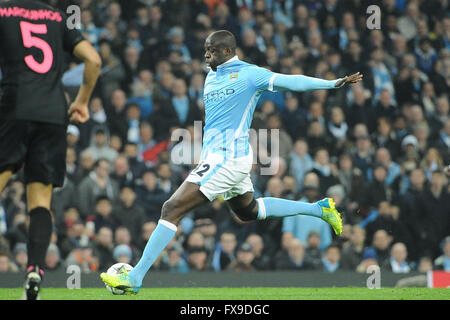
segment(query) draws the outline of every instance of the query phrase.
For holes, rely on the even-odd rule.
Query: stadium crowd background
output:
[[[238,0],[232,1],[210,0],[122,0],[83,0],[57,2],[63,9],[73,2],[81,7],[81,29],[85,36],[99,51],[103,60],[103,70],[93,98],[90,103],[91,119],[85,124],[68,128],[67,176],[64,186],[54,191],[53,208],[55,227],[46,260],[47,270],[63,269],[65,265],[79,264],[84,272],[104,271],[115,262],[136,263],[159,218],[161,207],[195,165],[177,165],[170,156],[174,147],[201,145],[201,135],[179,143],[169,140],[174,129],[185,128],[194,133],[193,121],[203,119],[202,88],[207,70],[203,62],[203,43],[209,32],[226,28],[238,38],[238,57],[276,72],[334,79],[359,71],[364,74],[363,84],[331,91],[264,93],[256,110],[252,127],[256,129],[279,129],[279,158],[271,158],[277,169],[275,175],[262,176],[256,164],[252,173],[256,196],[273,196],[312,202],[331,195],[344,217],[344,233],[336,238],[328,225],[319,219],[299,216],[242,224],[220,199],[191,212],[182,221],[177,235],[152,269],[180,272],[208,270],[223,271],[271,270],[352,270],[364,273],[369,265],[377,264],[383,269],[406,273],[415,270],[450,269],[450,208],[449,183],[443,169],[450,161],[450,122],[448,97],[450,82],[450,1],[362,0],[284,0]],[[0,196],[0,272],[25,270],[26,265],[27,219],[24,187],[20,172]],[[71,60],[63,79],[70,102],[81,81],[82,66]],[[366,8],[373,3],[381,7],[381,30],[368,30]],[[255,150],[260,159],[270,156],[270,145]]]

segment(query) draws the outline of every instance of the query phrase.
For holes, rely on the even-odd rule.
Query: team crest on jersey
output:
[[[238,73],[231,73],[230,76],[230,80],[237,79],[238,77]]]

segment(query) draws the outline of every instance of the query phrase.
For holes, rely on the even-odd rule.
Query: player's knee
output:
[[[163,219],[170,215],[170,212],[172,212],[174,207],[175,207],[174,201],[169,199],[170,200],[165,201],[162,207],[161,214],[161,218]]]
[[[257,203],[255,199],[252,199],[252,200],[248,206],[242,208],[234,209],[233,210],[238,217],[243,221],[247,222],[249,221],[253,221],[257,219]]]
[[[172,199],[168,199],[170,200],[165,201],[162,207],[161,214],[161,219],[174,223],[177,223],[182,217],[182,213],[179,209],[178,201]]]

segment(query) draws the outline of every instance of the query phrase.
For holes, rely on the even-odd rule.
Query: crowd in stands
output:
[[[203,60],[205,38],[213,31],[223,29],[233,32],[238,42],[237,54],[240,59],[280,73],[305,75],[332,80],[358,72],[364,75],[363,83],[337,90],[302,92],[264,92],[256,108],[252,128],[269,133],[268,145],[252,143],[257,162],[251,172],[256,197],[267,196],[313,202],[328,196],[333,197],[339,211],[343,213],[344,231],[338,238],[327,223],[314,217],[298,216],[247,223],[241,222],[220,198],[189,213],[180,223],[177,234],[151,269],[172,272],[205,271],[304,270],[365,272],[371,264],[398,273],[437,269],[450,271],[450,176],[443,170],[450,162],[450,1],[426,0],[324,0],[80,0],[52,2],[63,7],[74,2],[81,7],[81,31],[100,53],[103,63],[100,79],[90,103],[90,121],[81,125],[68,125],[67,174],[63,187],[54,190],[52,205],[54,231],[46,259],[46,270],[63,270],[67,265],[78,264],[84,272],[103,271],[116,262],[136,264],[160,216],[161,207],[196,165],[201,147],[201,124],[204,119],[203,84],[208,71]],[[27,258],[27,228],[26,199],[22,173],[17,173],[0,196],[0,272],[25,270]],[[68,101],[72,100],[81,82],[83,66],[71,59],[63,79]],[[366,8],[375,3],[381,10],[381,29],[368,29]],[[268,165],[276,167],[275,174],[263,175],[261,169]],[[175,156],[187,151],[189,161],[176,161]],[[190,133],[182,139],[174,138],[177,132]],[[279,139],[269,139],[276,128]],[[280,151],[278,157],[270,157],[275,149]]]

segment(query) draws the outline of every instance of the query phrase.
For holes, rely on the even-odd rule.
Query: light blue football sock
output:
[[[296,215],[307,215],[322,218],[322,208],[316,203],[310,203],[277,198],[267,197],[264,198],[260,198],[256,200],[258,204],[258,214],[257,219],[262,220],[273,217],[284,217]]]
[[[141,287],[143,279],[150,268],[155,261],[174,236],[177,230],[177,226],[165,220],[160,219],[157,226],[153,232],[145,247],[144,251],[141,258],[135,267],[128,274],[130,278],[131,283],[136,287]]]

